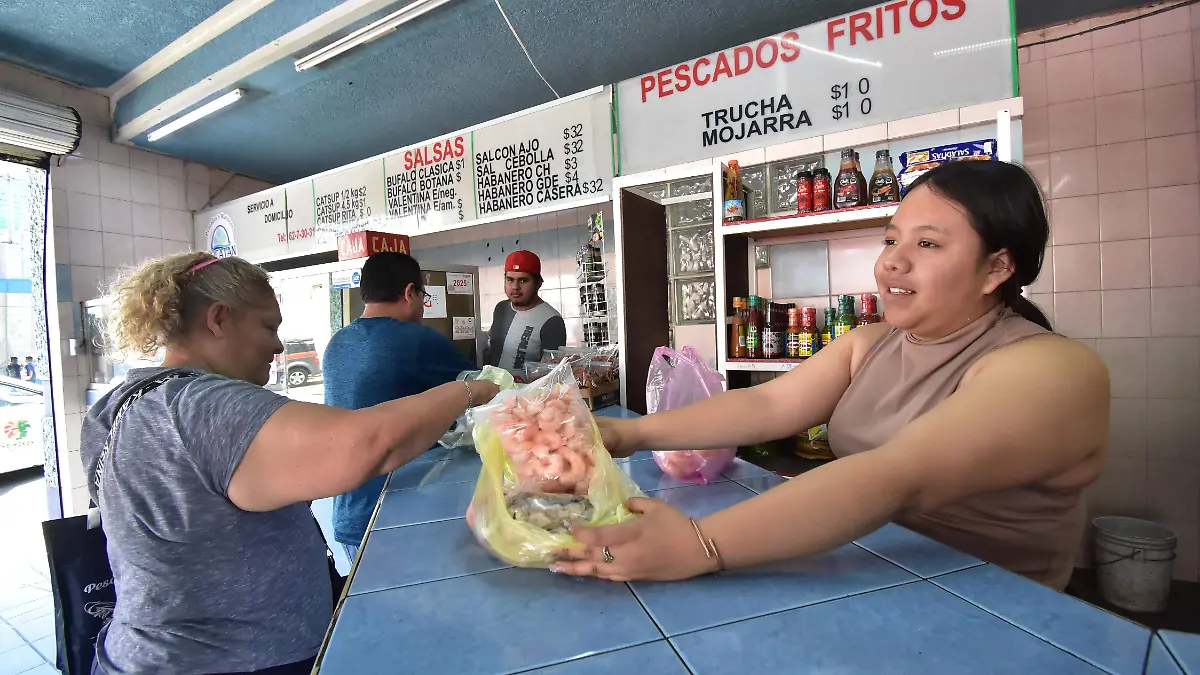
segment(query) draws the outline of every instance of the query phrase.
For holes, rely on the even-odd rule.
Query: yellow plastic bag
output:
[[[473,380],[487,380],[497,385],[501,391],[516,388],[514,376],[507,370],[493,366],[487,365],[480,371],[464,371],[457,376],[456,381]],[[439,439],[439,444],[449,449],[471,444],[472,440],[472,420],[465,411],[456,421],[456,425]]]
[[[576,386],[569,364],[563,363],[539,381],[499,394],[490,405],[473,410],[475,447],[483,463],[467,519],[478,541],[503,561],[519,567],[549,567],[558,551],[582,546],[565,528],[567,520],[559,520],[563,503],[572,502],[571,508],[578,511],[581,504],[591,505],[586,515],[569,521],[592,526],[622,523],[637,517],[624,506],[625,500],[645,495],[631,478],[618,466],[603,446],[601,435]],[[568,470],[544,469],[556,463],[548,458],[558,452],[548,451],[542,470],[530,469],[534,455],[521,453],[520,435],[535,439],[546,433],[558,433],[565,454],[568,443],[584,449],[573,452],[590,455],[592,465],[584,480],[576,481]],[[544,514],[537,512],[538,504],[554,504],[554,528],[532,524]],[[522,424],[516,411],[537,410],[536,416],[547,424],[533,430],[527,416]],[[518,520],[510,509],[510,501],[525,505],[516,510],[528,519]],[[559,414],[559,404],[553,401],[561,401],[567,412]]]

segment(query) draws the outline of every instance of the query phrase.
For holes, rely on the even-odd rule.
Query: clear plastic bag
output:
[[[478,380],[487,380],[497,385],[501,391],[517,387],[514,378],[509,371],[489,365],[484,367],[481,371],[465,371],[459,374],[455,381]],[[462,446],[469,446],[472,442],[473,423],[468,414],[468,410],[457,418],[454,428],[439,438],[439,444],[446,448],[451,449]]]
[[[566,529],[570,524],[605,525],[628,521],[636,516],[623,505],[628,499],[644,495],[627,473],[622,471],[604,448],[600,433],[575,384],[570,363],[562,363],[535,383],[501,392],[491,404],[472,410],[475,447],[483,463],[466,520],[482,545],[505,562],[521,567],[545,567],[553,562],[555,552],[581,545]]]
[[[724,378],[706,364],[693,347],[685,346],[680,352],[664,346],[656,350],[649,369],[647,381],[647,409],[650,414],[682,407],[722,392]],[[736,456],[736,447],[724,449],[656,451],[652,453],[655,462],[663,472],[679,480],[704,484],[713,480],[732,464]]]

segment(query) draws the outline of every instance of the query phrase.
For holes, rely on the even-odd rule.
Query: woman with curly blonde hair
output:
[[[184,253],[150,261],[115,283],[111,331],[117,348],[147,355],[165,347],[162,366],[132,370],[126,380],[89,409],[82,428],[82,452],[91,495],[102,514],[117,595],[112,621],[98,637],[95,673],[110,674],[170,672],[177,675],[210,675],[218,673],[309,673],[332,614],[332,593],[324,540],[309,511],[309,501],[344,493],[409,461],[429,448],[468,406],[488,401],[497,390],[487,381],[450,383],[407,398],[356,411],[292,401],[264,389],[274,356],[284,350],[277,333],[282,317],[265,270],[236,257],[218,259],[207,253]]]

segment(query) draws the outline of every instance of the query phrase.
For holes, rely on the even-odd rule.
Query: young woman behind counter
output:
[[[956,548],[1061,590],[1067,585],[1084,528],[1083,489],[1100,475],[1107,451],[1109,387],[1107,369],[1092,349],[1051,332],[1047,318],[1020,293],[1039,273],[1050,229],[1037,185],[1022,167],[997,161],[963,161],[933,169],[915,182],[884,233],[884,247],[873,270],[889,323],[861,327],[841,337],[789,373],[764,384],[719,395],[692,406],[632,420],[599,419],[607,448],[617,457],[642,449],[711,448],[745,445],[789,436],[828,421],[830,445],[839,459],[696,523],[663,501],[637,498],[630,506],[645,516],[626,525],[578,530],[587,550],[564,556],[555,571],[615,579],[679,580],[714,571],[817,553],[849,542],[893,520]]]

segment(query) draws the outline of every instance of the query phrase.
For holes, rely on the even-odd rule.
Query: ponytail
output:
[[[1040,309],[1020,292],[1020,286],[1014,282],[1006,282],[1002,287],[1002,296],[1005,302],[1012,310],[1025,319],[1042,327],[1049,331],[1053,331],[1050,321]]]

